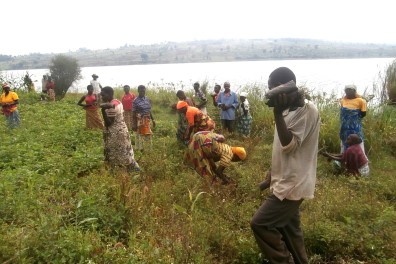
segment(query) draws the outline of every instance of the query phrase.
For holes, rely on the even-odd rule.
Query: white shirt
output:
[[[91,80],[90,83],[93,87],[94,91],[94,94],[100,94],[101,90],[100,86],[100,82],[97,80]]]
[[[293,135],[291,142],[286,146],[282,146],[276,128],[275,130],[272,155],[271,180],[271,191],[280,200],[286,199],[290,200],[311,199],[314,197],[314,193],[316,180],[317,158],[320,123],[320,118],[318,110],[312,103],[308,102],[303,107],[299,107],[294,111],[287,110],[283,112],[283,116],[288,129]]]

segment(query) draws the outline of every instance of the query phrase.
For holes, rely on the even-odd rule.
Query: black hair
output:
[[[194,85],[195,86],[196,85],[200,86],[199,82],[195,82]]]
[[[123,88],[125,89],[127,89],[125,88],[130,89],[130,86],[128,85],[124,85]]]
[[[138,91],[140,89],[145,89],[147,88],[143,85],[139,85],[138,87]]]
[[[184,94],[184,91],[180,90],[178,90],[176,94],[177,98],[178,97],[183,94]]]
[[[296,77],[294,73],[289,68],[285,67],[280,67],[276,69],[269,75],[269,81],[275,86],[281,85],[293,80],[296,84]]]
[[[87,91],[89,89],[93,89],[93,87],[90,83],[90,85],[87,85]]]
[[[101,92],[108,94],[112,96],[114,95],[114,91],[112,87],[108,86],[104,87],[101,89]]]

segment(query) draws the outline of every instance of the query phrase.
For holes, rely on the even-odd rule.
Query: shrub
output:
[[[63,98],[70,87],[74,81],[81,79],[81,69],[76,59],[68,56],[62,55],[57,55],[51,60],[49,68],[51,76],[55,84],[55,94],[57,99],[59,100]]]

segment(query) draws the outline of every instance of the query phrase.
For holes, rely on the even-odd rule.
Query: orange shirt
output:
[[[2,93],[0,99],[0,103],[12,103],[20,98],[18,96],[15,92],[10,91],[6,97],[5,93]],[[17,109],[17,105],[14,105],[10,107],[9,112],[13,112]]]
[[[349,99],[345,97],[341,99],[341,106],[352,110],[360,109],[362,112],[366,112],[367,103],[366,102],[363,98],[359,97],[353,99]]]
[[[186,117],[189,126],[194,126],[194,118],[197,113],[201,111],[197,108],[192,106],[188,106],[187,108]]]

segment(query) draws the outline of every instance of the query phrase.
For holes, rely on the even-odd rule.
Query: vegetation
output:
[[[231,145],[244,145],[248,151],[248,159],[229,168],[228,173],[237,183],[229,186],[211,185],[182,163],[184,148],[175,141],[176,114],[170,107],[176,100],[175,89],[148,89],[148,95],[153,101],[157,125],[152,151],[134,153],[144,171],[140,174],[127,175],[121,169],[112,173],[102,164],[103,154],[100,131],[89,131],[84,128],[84,112],[75,105],[81,95],[68,93],[62,102],[39,102],[39,94],[19,92],[20,100],[21,127],[10,131],[0,119],[1,164],[0,169],[0,262],[11,263],[259,263],[263,261],[250,229],[249,221],[269,191],[260,193],[257,184],[264,178],[271,161],[271,148],[274,126],[272,111],[263,102],[263,87],[250,85],[243,88],[248,92],[254,121],[253,135],[249,140],[234,136],[227,138]],[[333,174],[331,165],[324,157],[318,156],[318,177],[315,198],[302,204],[302,223],[311,263],[395,263],[396,259],[396,183],[395,179],[396,133],[396,109],[390,105],[370,106],[364,121],[365,143],[371,164],[371,177],[359,178]],[[332,152],[339,152],[338,121],[338,105],[333,98],[327,99],[320,96],[312,96],[322,116],[320,147]],[[118,89],[115,96],[121,98],[122,90]],[[215,110],[209,106],[209,113]]]
[[[210,40],[183,42],[170,42],[148,45],[125,45],[117,49],[93,50],[82,48],[76,51],[70,51],[64,54],[78,59],[79,62],[82,67],[93,66],[110,66],[119,65],[152,64],[204,62],[212,62],[258,60],[295,59],[357,58],[396,57],[396,45],[347,43],[333,42],[309,39],[299,39],[287,38],[285,39],[251,39],[247,40],[235,39]],[[41,69],[47,67],[54,54],[47,54],[34,53],[30,54],[13,57],[5,55],[0,55],[0,70],[28,69]]]
[[[387,94],[387,97],[392,104],[396,104],[396,60],[394,60],[388,67],[386,70],[385,79],[383,85],[384,86],[383,89],[384,93],[386,90]]]
[[[50,66],[49,64],[50,75],[52,79],[55,83],[55,91],[56,99],[60,100],[63,98],[74,81],[81,79],[81,69],[78,63],[77,59],[64,55],[56,55],[51,61]]]

